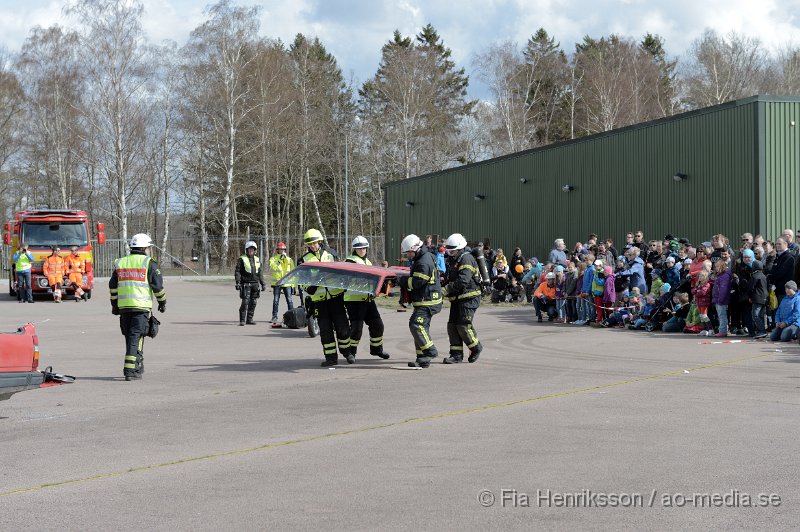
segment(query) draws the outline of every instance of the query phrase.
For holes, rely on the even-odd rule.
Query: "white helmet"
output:
[[[252,248],[257,249],[257,245],[255,241],[250,240],[245,243],[245,250],[252,247]]]
[[[133,236],[130,241],[130,248],[146,248],[152,246],[152,241],[148,234],[140,233]]]
[[[422,245],[422,242],[418,236],[414,234],[410,234],[403,239],[401,243],[401,252],[405,254],[410,251],[418,251]]]
[[[354,249],[367,248],[369,247],[369,243],[367,239],[363,236],[359,235],[354,238],[352,242],[352,248]]]
[[[467,246],[467,242],[463,235],[459,233],[454,233],[448,237],[445,243],[445,247],[449,255],[454,256],[458,253],[457,252],[463,249]]]

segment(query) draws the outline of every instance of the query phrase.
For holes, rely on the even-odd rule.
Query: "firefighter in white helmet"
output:
[[[253,318],[258,299],[261,291],[265,289],[265,282],[263,276],[260,260],[256,254],[257,248],[257,244],[253,241],[247,241],[245,245],[245,253],[237,260],[235,272],[235,287],[239,294],[242,301],[239,310],[239,325],[244,326],[245,324],[254,325],[255,322]]]
[[[157,263],[147,254],[153,243],[148,235],[139,233],[132,237],[130,243],[131,253],[115,261],[114,269],[109,284],[112,314],[119,315],[121,330],[126,339],[126,350],[123,374],[126,381],[142,379],[143,370],[143,345],[144,337],[154,333],[150,331],[150,319],[153,295],[157,299],[159,312],[166,312],[166,294],[161,273]]]
[[[468,362],[472,363],[477,360],[482,350],[482,346],[473,327],[473,321],[475,313],[481,302],[481,275],[477,261],[468,247],[466,239],[459,233],[455,233],[446,240],[445,245],[447,256],[447,272],[445,278],[446,296],[451,303],[447,328],[450,345],[449,351],[450,356],[442,361],[446,364],[455,364],[463,361],[463,346],[466,345],[470,352]]]
[[[367,323],[370,339],[370,355],[386,359],[390,357],[383,349],[383,340],[384,324],[375,302],[375,295],[349,291],[343,296],[350,322],[350,353],[355,357],[362,334],[363,324]],[[369,241],[363,236],[356,236],[352,242],[352,252],[344,261],[364,265],[373,265],[366,255],[369,247]]]
[[[405,237],[401,243],[401,251],[412,263],[410,275],[398,277],[398,284],[408,290],[414,310],[410,317],[409,326],[416,347],[416,361],[407,364],[411,367],[427,368],[434,357],[438,356],[438,352],[430,335],[430,321],[433,316],[442,310],[441,286],[438,271],[435,264],[435,259],[417,235],[412,234]]]

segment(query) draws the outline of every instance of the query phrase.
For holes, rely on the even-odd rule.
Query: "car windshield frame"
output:
[[[68,222],[64,221],[52,222],[39,222],[27,221],[22,223],[21,239],[32,248],[49,248],[54,245],[64,248],[73,246],[84,247],[88,245],[88,233],[85,221]]]

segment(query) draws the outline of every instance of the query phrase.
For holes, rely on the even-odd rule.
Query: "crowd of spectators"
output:
[[[501,248],[492,249],[488,241],[484,243],[483,252],[490,269],[492,303],[514,302],[534,304],[537,320],[571,324],[691,333],[719,337],[731,335],[764,338],[769,335],[773,341],[789,341],[798,337],[800,329],[800,297],[796,296],[800,275],[800,235],[788,228],[772,242],[761,235],[743,234],[737,243],[731,243],[725,235],[715,234],[708,241],[697,244],[670,234],[656,240],[646,240],[642,231],[629,232],[619,251],[611,238],[603,240],[592,234],[569,250],[563,239],[556,239],[546,261],[540,262],[537,257],[525,258],[520,248],[516,248],[508,258]]]

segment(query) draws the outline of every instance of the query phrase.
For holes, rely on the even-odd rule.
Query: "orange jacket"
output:
[[[545,281],[539,285],[534,293],[534,297],[539,298],[543,297],[547,299],[556,299],[556,286],[549,287]]]
[[[70,255],[66,257],[65,262],[66,273],[70,274],[75,273],[85,274],[85,260],[79,254],[78,256],[70,254]]]
[[[57,255],[51,255],[46,257],[43,264],[43,271],[45,275],[61,275],[63,276],[65,272],[64,267],[64,260],[61,256]]]

